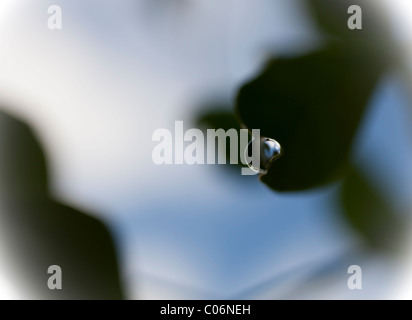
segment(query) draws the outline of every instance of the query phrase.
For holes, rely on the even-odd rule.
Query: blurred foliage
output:
[[[224,105],[220,106],[216,104],[212,104],[212,106],[208,106],[204,108],[205,112],[201,113],[200,115],[196,117],[196,124],[200,127],[204,128],[217,129],[221,128],[225,130],[225,131],[232,128],[239,130],[241,129],[239,123],[236,119],[232,111],[225,106]]]
[[[262,135],[278,140],[285,152],[283,157],[276,161],[267,174],[261,177],[262,181],[274,190],[284,191],[304,190],[331,182],[343,177],[348,166],[351,146],[371,95],[383,73],[389,68],[392,60],[387,51],[376,48],[376,32],[379,32],[380,44],[385,42],[387,32],[380,31],[383,27],[374,27],[381,22],[374,14],[376,10],[364,1],[334,1],[310,0],[310,4],[314,11],[319,23],[329,35],[333,35],[321,49],[302,57],[273,59],[269,62],[260,75],[240,89],[236,104],[236,112],[243,123],[249,128],[260,128]],[[347,10],[353,4],[361,5],[365,19],[362,30],[350,30],[347,26],[348,15]]]
[[[353,227],[357,231],[367,240],[367,244],[373,248],[386,249],[393,252],[403,233],[402,215],[398,213],[385,198],[366,179],[357,169],[351,168],[342,185],[341,200],[342,207],[344,210],[345,216]]]
[[[202,108],[204,111],[196,117],[196,126],[200,128],[204,131],[206,137],[206,129],[222,129],[226,131],[233,128],[239,133],[240,127],[239,123],[235,117],[234,113],[225,105],[217,103],[211,103],[211,104]],[[226,147],[225,151],[226,157],[226,163],[227,167],[234,168],[238,168],[244,166],[241,161],[241,152],[239,152],[238,164],[230,164],[230,148],[229,139],[227,139]],[[238,146],[240,151],[240,139],[238,139]],[[233,171],[233,172],[239,175],[239,171]]]
[[[394,66],[400,52],[391,37],[387,22],[377,3],[366,0],[306,0],[325,40],[323,46],[311,53],[300,57],[271,59],[257,77],[241,87],[237,96],[235,112],[243,125],[250,129],[260,129],[262,135],[275,139],[281,144],[284,155],[270,166],[268,172],[260,177],[265,184],[276,191],[298,191],[307,190],[345,178],[342,194],[343,211],[349,224],[360,233],[372,248],[386,248],[399,224],[396,214],[389,205],[383,201],[363,178],[361,173],[353,170],[350,161],[350,155],[353,143],[371,97],[382,75]],[[353,5],[359,5],[362,9],[362,30],[350,30],[347,25],[349,17],[348,8]]]
[[[11,269],[8,275],[9,279],[27,299],[119,299],[123,298],[115,250],[110,233],[101,222],[84,213],[57,202],[50,196],[48,188],[48,174],[46,158],[41,147],[31,129],[22,122],[0,111],[0,167],[1,243],[6,245],[9,251],[7,255]],[[50,276],[47,272],[50,265],[58,265],[62,268],[63,290],[48,290],[47,281]]]
[[[350,148],[370,96],[382,71],[381,65],[355,49],[347,48],[339,44],[334,44],[303,57],[272,60],[258,77],[242,87],[238,94],[236,111],[244,124],[249,128],[260,128],[261,135],[275,139],[280,143],[285,154],[271,166],[267,174],[261,177],[262,181],[270,187],[278,191],[304,190],[330,182],[342,177],[349,162]]]
[[[351,42],[358,46],[368,45],[374,51],[374,55],[384,51],[393,51],[393,47],[388,46],[394,44],[391,38],[388,20],[385,15],[379,1],[361,0],[338,0],[334,1],[326,0],[306,0],[313,16],[318,25],[325,34],[331,37],[339,38],[347,42]],[[349,29],[347,23],[350,16],[347,9],[353,5],[358,5],[362,10],[362,30],[353,30]]]

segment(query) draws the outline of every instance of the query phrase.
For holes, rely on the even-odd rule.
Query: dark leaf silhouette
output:
[[[327,183],[341,177],[348,164],[348,157],[355,134],[369,100],[371,94],[385,67],[380,60],[370,58],[364,51],[348,47],[343,44],[334,43],[323,49],[305,56],[296,58],[272,60],[258,77],[241,88],[237,98],[237,113],[241,121],[250,129],[261,129],[261,134],[279,141],[285,154],[271,166],[267,174],[261,177],[262,181],[272,188],[279,191],[303,190]]]
[[[79,211],[59,203],[49,196],[46,158],[39,143],[30,128],[22,122],[0,111],[0,192],[2,240],[9,252],[6,256],[11,267],[9,279],[18,290],[25,293],[25,298],[36,299],[119,299],[123,297],[120,282],[115,249],[110,235],[107,229],[101,222]],[[62,268],[63,290],[48,290],[47,281],[50,276],[47,272],[50,265],[58,265]]]
[[[204,107],[205,111],[198,116],[196,120],[196,125],[204,130],[209,129],[222,129],[226,131],[230,129],[235,129],[238,133],[241,128],[236,118],[234,112],[230,111],[226,106],[217,104],[213,104],[210,106]],[[226,147],[226,151],[225,149],[227,167],[232,168],[238,168],[239,166],[243,166],[240,156],[241,156],[241,151],[239,154],[238,165],[230,165],[230,145],[228,140]],[[239,171],[236,171],[237,176]],[[240,142],[238,146],[240,149]]]

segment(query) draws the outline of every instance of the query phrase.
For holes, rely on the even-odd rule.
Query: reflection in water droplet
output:
[[[282,155],[282,151],[281,146],[276,140],[269,138],[265,137],[261,137],[259,146],[260,150],[260,167],[258,168],[253,165],[255,163],[253,160],[253,145],[252,141],[248,143],[247,150],[247,156],[249,167],[253,170],[262,174],[266,174],[269,167],[272,163]]]
[[[261,141],[261,155],[260,159],[261,165],[261,169],[265,170],[266,171],[271,163],[272,162],[278,158],[281,154],[281,146],[276,140],[268,138],[262,138]]]

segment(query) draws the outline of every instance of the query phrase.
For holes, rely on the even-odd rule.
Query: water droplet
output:
[[[261,164],[261,169],[265,170],[266,171],[272,162],[280,157],[281,155],[282,150],[280,145],[276,140],[268,138],[262,138],[261,141],[261,156],[260,160]]]
[[[253,141],[249,142],[249,143],[245,151],[245,154],[249,167],[253,170],[262,174],[266,174],[268,169],[272,163],[282,155],[282,149],[280,144],[275,140],[270,138],[264,137],[260,137],[259,152],[260,156],[259,165],[259,169],[254,165],[255,161],[253,161]]]

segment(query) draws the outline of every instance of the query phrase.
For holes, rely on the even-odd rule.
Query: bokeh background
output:
[[[22,254],[37,235],[29,236],[32,227],[45,237],[48,229],[39,217],[24,225],[31,210],[49,213],[57,234],[50,235],[55,243],[63,243],[59,229],[74,223],[65,237],[82,239],[78,244],[57,245],[72,254],[61,258],[76,259],[84,239],[91,252],[103,242],[102,255],[91,258],[86,248],[82,258],[89,263],[83,270],[87,275],[99,270],[114,249],[119,264],[106,272],[119,274],[123,297],[134,299],[234,299],[341,298],[345,299],[410,298],[412,279],[407,235],[389,248],[376,239],[396,237],[400,229],[383,236],[392,221],[399,221],[409,231],[412,193],[412,140],[410,87],[412,40],[412,5],[409,0],[376,1],[387,20],[381,22],[393,42],[387,51],[394,52],[399,65],[385,70],[368,98],[368,105],[351,146],[350,161],[362,174],[347,175],[330,183],[304,190],[274,191],[256,177],[245,177],[229,166],[189,165],[156,166],[152,160],[152,133],[159,128],[174,129],[174,121],[183,120],[187,130],[200,124],[212,126],[220,120],[207,115],[234,115],[239,89],[259,75],[271,59],[300,57],[316,50],[325,42],[325,33],[314,16],[308,1],[298,0],[119,0],[70,0],[2,0],[0,7],[0,90],[1,119],[15,129],[2,131],[2,154],[13,154],[4,170],[30,167],[32,172],[40,169],[32,160],[37,151],[24,155],[19,151],[21,146],[37,144],[17,137],[36,137],[47,162],[49,193],[40,200],[48,205],[37,210],[38,196],[25,191],[17,197],[16,203],[26,203],[25,209],[9,209],[10,188],[18,174],[1,182],[2,233],[11,243],[4,241],[0,263],[0,296],[5,299],[43,297],[30,292],[18,265],[6,252],[11,250],[17,256],[24,255],[23,263],[29,270],[46,246],[34,246],[39,254],[33,257]],[[347,288],[348,267],[355,264],[363,268],[363,289],[354,291]],[[49,30],[47,7],[60,4],[63,11],[63,30]],[[74,211],[73,215],[94,217],[89,229],[81,222],[61,223],[61,205]],[[375,214],[388,206],[389,217],[370,232],[367,226],[374,225]],[[348,203],[363,203],[351,211],[342,202],[342,188],[350,200],[354,193],[360,197]],[[13,222],[11,236],[5,230],[14,211],[25,213]],[[252,112],[258,117],[269,118],[257,106]],[[367,217],[359,224],[349,214],[355,210],[355,217]],[[111,233],[112,245],[109,236],[98,221],[102,221]],[[34,183],[31,179],[22,190]],[[358,79],[352,79],[355,89]],[[72,267],[81,270],[83,264]]]

